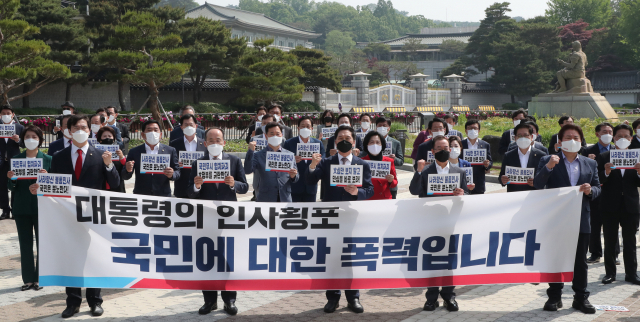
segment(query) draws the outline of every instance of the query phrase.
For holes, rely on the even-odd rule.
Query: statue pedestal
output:
[[[578,93],[565,92],[559,93],[540,94],[532,99],[528,106],[528,114],[540,117],[569,115],[577,119],[582,118],[603,118],[611,120],[613,119],[617,120],[618,116],[606,99],[598,93],[589,92],[585,93]]]

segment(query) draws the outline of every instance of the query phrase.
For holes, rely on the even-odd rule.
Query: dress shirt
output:
[[[341,165],[351,165],[352,161],[352,158],[353,156],[350,152],[349,155],[346,157],[339,155],[339,160]],[[343,161],[344,158],[346,158],[347,159]]]
[[[146,154],[158,154],[159,150],[159,143],[155,145],[155,146],[152,150],[149,145],[145,143],[145,146]]]
[[[521,168],[527,168],[528,162],[530,155],[531,150],[531,146],[530,145],[526,153],[524,154],[522,153],[520,148],[517,148],[520,162]]]
[[[600,153],[601,154],[609,151],[611,146],[610,144],[605,145],[607,146],[602,146],[600,143],[600,142],[597,143]]]
[[[184,143],[186,151],[190,152],[192,151],[196,151],[197,147],[197,135],[194,135],[194,139],[190,142],[188,140],[185,135],[184,138]]]
[[[436,166],[437,174],[449,174],[450,172],[450,164],[448,161],[447,164],[444,168],[442,167],[436,162]]]
[[[574,186],[577,184],[580,174],[580,164],[579,160],[580,156],[579,153],[576,157],[573,161],[574,162],[569,162],[563,152],[562,151],[562,155],[564,162],[566,168],[569,176],[571,185]]]
[[[470,139],[467,138],[468,144],[468,149],[478,149],[478,145],[479,139],[476,139],[475,144],[472,144],[470,140]]]
[[[75,166],[78,156],[80,155],[76,152],[81,149],[83,154],[82,160],[82,164],[83,166],[86,159],[87,152],[88,150],[89,145],[88,143],[83,146],[84,147],[79,148],[75,145],[72,145],[71,151],[72,155],[72,165],[74,168],[75,170]]]

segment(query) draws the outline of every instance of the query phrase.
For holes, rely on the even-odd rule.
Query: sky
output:
[[[438,0],[392,0],[394,7],[401,11],[407,11],[411,15],[422,15],[429,19],[448,21],[481,21],[484,17],[484,10],[492,4],[496,2],[501,2],[507,0],[450,0],[446,1]],[[546,1],[542,0],[512,0],[510,7],[512,11],[509,15],[513,17],[520,16],[524,18],[532,18],[536,16],[544,15],[547,7]],[[331,0],[351,6],[364,5],[372,3],[377,3],[377,0]],[[226,6],[230,4],[238,5],[239,0],[206,0],[208,2],[212,4]],[[195,1],[203,5],[205,0],[197,0]]]

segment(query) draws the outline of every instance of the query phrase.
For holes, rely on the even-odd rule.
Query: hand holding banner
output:
[[[611,161],[609,162],[613,164],[613,169],[634,169],[635,164],[639,162],[640,158],[640,149],[622,150],[614,149],[610,149],[610,157]]]
[[[15,124],[0,124],[0,138],[7,138],[11,139],[15,133]]]
[[[505,175],[509,177],[509,182],[506,184],[516,184],[523,185],[528,184],[528,180],[531,178],[534,178],[535,170],[534,168],[524,168],[505,166]]]
[[[465,161],[467,161],[472,165],[483,165],[484,161],[487,160],[486,154],[487,150],[485,149],[464,149],[463,153],[463,157]]]
[[[230,175],[230,160],[211,160],[207,161],[203,160],[197,160],[197,176],[203,177],[203,183],[224,183],[226,177]]]
[[[467,185],[469,185],[473,184],[473,168],[471,167],[462,167],[461,169],[465,171],[466,173],[466,181]]]
[[[36,182],[39,185],[37,195],[45,197],[56,197],[71,198],[71,193],[72,175],[60,174],[38,173]]]
[[[364,160],[368,162],[370,166],[372,179],[379,180],[385,180],[386,182],[386,176],[390,174],[391,166],[391,162],[387,161],[378,161]]]
[[[290,169],[294,168],[295,159],[295,155],[293,153],[281,152],[277,152],[267,151],[265,170],[266,171],[285,172],[289,172]]]
[[[312,160],[312,157],[314,153],[320,153],[320,143],[298,143],[297,146],[297,156],[299,156],[304,160]]]
[[[143,174],[163,174],[166,168],[170,167],[170,160],[171,156],[168,154],[141,154],[141,158],[140,173]]]
[[[453,193],[456,188],[460,188],[460,174],[428,174],[428,184],[427,195],[453,195]]]
[[[33,159],[20,158],[22,159],[11,159],[11,170],[14,174],[11,180],[37,179],[37,175],[43,167],[43,159],[39,158]]]
[[[251,140],[256,142],[256,145],[255,152],[261,151],[262,149],[266,148],[267,144],[267,140],[263,138],[256,137],[252,137]]]
[[[117,145],[109,145],[97,144],[96,143],[95,148],[101,150],[108,152],[110,152],[112,156],[112,161],[118,161],[119,159],[119,157],[117,153],[117,150],[119,150],[119,146]]]
[[[204,155],[204,151],[179,151],[179,162],[183,163],[183,168],[186,169],[191,169],[192,165],[193,162],[203,157]]]
[[[353,185],[357,187],[361,187],[362,185],[363,165],[338,165],[332,164],[330,167],[330,186],[344,187],[349,185]]]

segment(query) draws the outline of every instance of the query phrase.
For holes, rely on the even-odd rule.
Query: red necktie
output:
[[[82,155],[82,150],[80,149],[77,150],[78,154],[78,157],[76,161],[75,168],[75,175],[77,180],[79,180],[81,174],[82,166],[82,160],[83,162]]]

